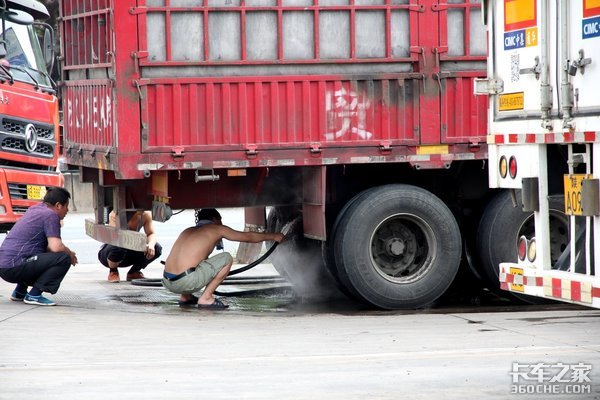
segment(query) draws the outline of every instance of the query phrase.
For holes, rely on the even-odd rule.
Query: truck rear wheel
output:
[[[530,239],[534,233],[534,220],[533,213],[522,211],[519,191],[516,196],[518,203],[515,208],[509,191],[503,191],[496,196],[487,206],[481,219],[478,231],[476,244],[480,270],[480,275],[485,279],[492,290],[505,295],[509,294],[522,301],[537,304],[549,301],[543,299],[511,292],[500,291],[499,282],[499,263],[517,260],[517,246],[518,240],[523,234]],[[553,266],[559,257],[569,244],[569,219],[564,213],[564,201],[562,196],[549,196],[550,220],[550,227],[552,240],[551,247],[551,259]]]
[[[371,189],[355,200],[345,212],[336,231],[334,253],[341,282],[367,302],[380,308],[389,309],[419,308],[430,304],[445,292],[458,272],[461,256],[461,237],[457,222],[448,207],[437,197],[424,189],[408,185],[396,184]]]

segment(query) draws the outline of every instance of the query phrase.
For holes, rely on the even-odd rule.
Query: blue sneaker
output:
[[[24,303],[28,304],[44,306],[54,306],[57,304],[51,300],[44,297],[42,295],[34,296],[27,294],[24,299]]]
[[[26,293],[21,293],[19,292],[15,289],[12,293],[10,297],[10,300],[15,301],[23,301],[26,296]]]

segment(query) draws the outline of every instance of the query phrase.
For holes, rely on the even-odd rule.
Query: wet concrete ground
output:
[[[586,308],[562,303],[542,305],[527,305],[500,297],[485,290],[481,290],[464,296],[450,293],[435,303],[425,308],[417,310],[385,311],[352,300],[339,293],[326,295],[298,293],[279,275],[270,264],[264,264],[236,277],[230,277],[218,288],[216,295],[230,306],[227,313],[284,313],[292,315],[305,314],[335,313],[347,315],[410,314],[476,313],[485,312],[584,310]],[[98,264],[87,264],[79,265],[71,269],[58,293],[54,295],[46,295],[62,306],[92,309],[106,309],[136,312],[165,313],[202,312],[192,307],[178,307],[179,296],[164,289],[160,281],[162,269],[157,262],[145,269],[146,279],[129,282],[124,281],[126,269],[120,270],[122,282],[115,284],[106,281],[107,269]],[[0,299],[9,297],[11,284],[0,282],[7,287],[0,295]]]
[[[506,399],[511,398],[600,399],[600,311],[564,305],[515,307],[501,302],[475,306],[448,304],[422,310],[395,312],[372,310],[354,303],[336,301],[318,302],[296,298],[285,288],[270,294],[224,298],[232,306],[226,311],[209,311],[177,307],[177,296],[160,288],[135,286],[128,283],[111,284],[106,282],[106,270],[94,263],[72,268],[55,298],[57,307],[39,307],[9,301],[12,285],[0,281],[0,399],[32,398],[57,399],[167,399],[175,398],[243,399]],[[588,364],[592,366],[589,391],[583,394],[512,395],[511,368],[516,363]],[[146,275],[151,278],[159,277],[160,269],[151,265]],[[261,266],[256,275],[271,275],[274,271],[268,266]],[[222,291],[246,288],[222,287]]]
[[[600,311],[560,304],[541,306],[517,306],[486,291],[467,293],[461,288],[427,309],[391,312],[372,309],[345,299],[294,295],[284,283],[266,293],[223,298],[231,307],[224,313],[177,306],[178,296],[156,287],[106,283],[107,271],[96,262],[98,243],[83,234],[83,220],[92,215],[68,214],[63,229],[63,241],[78,253],[81,264],[71,269],[55,299],[59,306],[43,308],[9,301],[13,286],[0,280],[0,399],[34,398],[53,399],[169,399],[173,398],[248,399],[497,399],[518,398],[587,399],[600,398]],[[511,370],[514,363],[588,363],[592,365],[590,391],[582,394],[512,395]],[[193,213],[186,211],[155,227],[165,251],[169,250],[178,233],[193,222]],[[224,222],[242,230],[240,210],[224,210]],[[273,268],[264,265],[243,275],[273,276]],[[157,261],[146,269],[147,278],[159,278],[162,268]],[[257,286],[224,285],[221,292],[252,290]],[[226,243],[226,250],[235,253],[235,243]]]

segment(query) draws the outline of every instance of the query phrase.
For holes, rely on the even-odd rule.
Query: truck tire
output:
[[[282,231],[286,236],[285,240],[269,258],[277,272],[290,283],[295,294],[301,297],[319,300],[332,298],[340,295],[336,288],[333,280],[326,270],[321,252],[321,242],[314,240],[308,239],[303,236],[303,223],[301,214],[274,207],[269,213],[267,220],[267,231],[272,232]]]
[[[425,307],[442,295],[451,284],[458,270],[461,258],[461,236],[457,222],[448,207],[438,197],[423,189],[405,184],[393,184],[371,189],[352,204],[344,213],[336,232],[334,253],[340,281],[366,302],[383,309],[405,309]]]
[[[272,207],[267,216],[266,227],[267,232],[281,232],[283,227],[296,217],[298,214],[291,211],[289,207]],[[269,259],[275,269],[281,276],[290,281],[291,277],[287,273],[287,269],[283,263],[283,258],[279,255],[283,252],[280,248],[280,251],[273,254]],[[286,237],[285,241],[289,243],[294,241],[294,233],[289,233]],[[273,245],[274,241],[266,241],[265,244],[268,249]]]
[[[337,215],[334,223],[328,236],[328,239],[322,243],[322,254],[325,266],[329,272],[336,284],[338,289],[344,294],[351,299],[363,302],[361,297],[348,282],[344,270],[337,265],[335,254],[335,246],[338,228],[348,209],[359,199],[367,194],[371,189],[359,193],[349,200],[342,208]]]
[[[517,190],[516,196],[518,204],[514,207],[509,191],[503,191],[492,199],[485,209],[479,225],[476,245],[480,275],[487,283],[491,290],[504,296],[508,295],[525,302],[534,304],[547,303],[544,299],[501,290],[499,282],[499,263],[517,259],[517,244],[519,237],[523,235],[531,237],[534,231],[534,222],[533,213],[522,211],[520,194]],[[569,244],[569,219],[564,213],[564,200],[562,196],[549,196],[550,220],[551,235],[553,238],[551,250],[551,259],[553,266],[559,257]]]

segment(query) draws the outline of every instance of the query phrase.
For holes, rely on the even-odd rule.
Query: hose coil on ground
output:
[[[233,277],[233,276],[249,270],[260,264],[271,255],[278,245],[278,242],[274,242],[272,246],[260,257],[251,263],[245,266],[229,272],[228,277],[222,284],[225,285],[248,285],[255,284],[278,283],[285,283],[284,279],[278,276],[248,277]],[[266,289],[261,289],[240,291],[228,293],[219,292],[215,291],[215,294],[223,296],[246,296],[259,293],[263,294],[266,292],[280,289],[278,288],[270,288]],[[131,284],[135,286],[154,287],[162,287],[162,279],[148,278],[144,278],[142,279],[135,279],[131,281]]]

